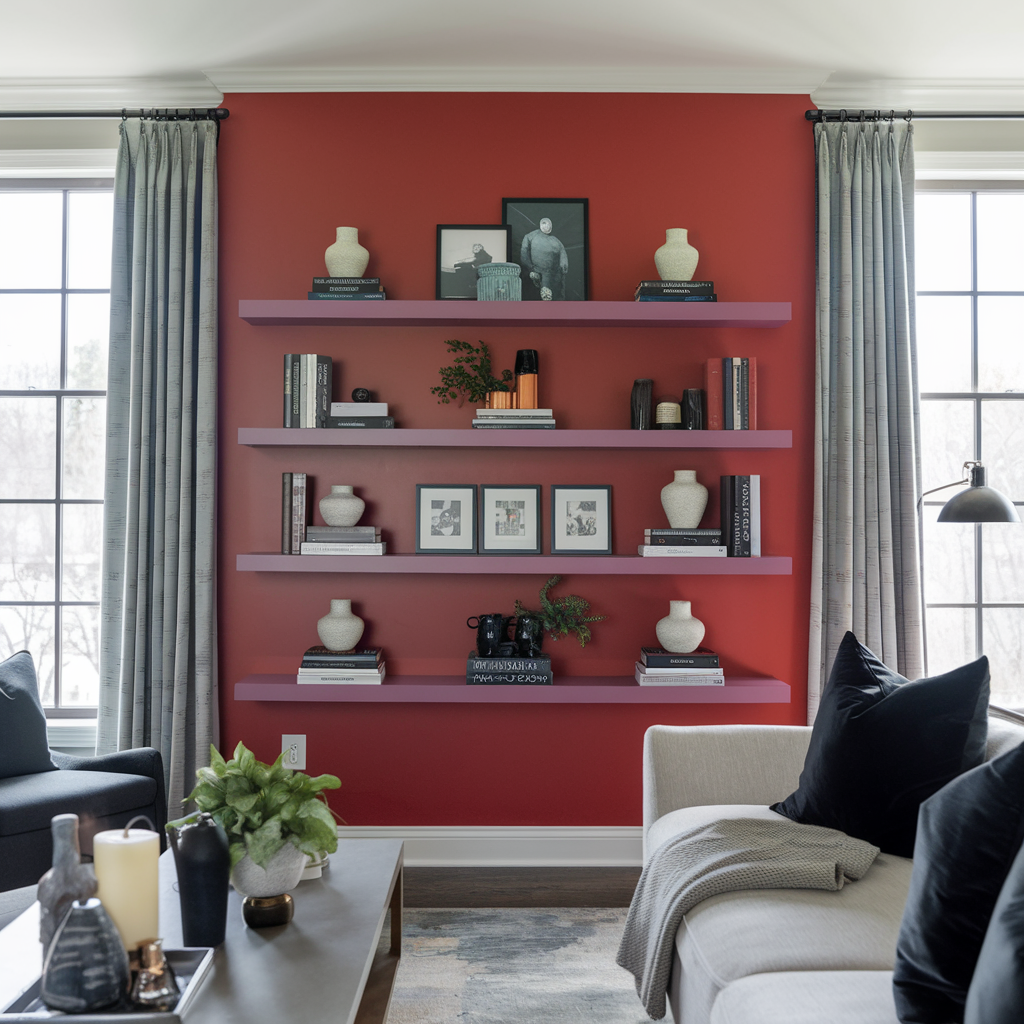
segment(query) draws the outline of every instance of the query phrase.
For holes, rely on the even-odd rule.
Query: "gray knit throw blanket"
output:
[[[809,888],[836,891],[848,880],[857,880],[866,872],[880,849],[836,830],[781,819],[724,819],[688,830],[668,840],[655,851],[643,869],[629,912],[616,962],[635,976],[637,992],[649,1016],[657,1021],[664,1017],[676,933],[686,913],[701,901],[721,893],[750,889]]]

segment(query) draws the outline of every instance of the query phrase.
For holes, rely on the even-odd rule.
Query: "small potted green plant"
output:
[[[511,370],[502,370],[500,377],[493,375],[490,351],[485,342],[480,341],[477,347],[467,342],[451,339],[444,342],[450,353],[454,355],[453,365],[440,368],[441,384],[430,389],[431,393],[437,395],[439,404],[449,404],[455,399],[460,407],[467,399],[471,402],[487,401],[491,407],[510,407],[510,399],[495,399],[494,395],[509,395],[513,374]]]
[[[515,605],[516,616],[530,616],[541,620],[544,628],[553,641],[575,633],[582,649],[591,638],[589,623],[605,620],[606,616],[586,615],[590,607],[587,601],[577,595],[564,595],[551,600],[548,595],[551,588],[561,581],[562,577],[556,574],[548,579],[539,591],[540,611],[529,610],[517,599]]]

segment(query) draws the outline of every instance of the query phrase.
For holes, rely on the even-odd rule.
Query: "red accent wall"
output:
[[[650,723],[805,722],[814,401],[813,146],[801,96],[490,94],[232,95],[220,143],[221,314],[219,572],[221,743],[229,749],[241,738],[267,761],[277,755],[281,733],[306,733],[309,771],[337,773],[344,783],[331,805],[353,825],[628,825],[641,823],[641,741]],[[558,706],[368,705],[235,702],[233,683],[251,672],[293,672],[331,598],[350,598],[367,624],[366,642],[384,647],[390,673],[460,673],[473,638],[465,618],[534,600],[542,576],[479,577],[238,573],[234,567],[237,552],[280,550],[280,473],[303,470],[314,478],[317,499],[334,483],[354,483],[369,505],[363,521],[383,527],[391,551],[413,551],[415,483],[542,483],[560,483],[613,484],[615,552],[632,552],[646,527],[664,523],[658,494],[676,468],[694,468],[713,493],[705,521],[717,522],[719,474],[762,473],[764,553],[793,555],[792,577],[567,577],[557,592],[579,592],[606,616],[584,651],[570,638],[549,645],[557,674],[626,676],[672,597],[690,599],[727,671],[776,676],[792,685],[792,705]],[[794,320],[778,330],[394,329],[252,327],[236,317],[239,298],[304,298],[338,224],[355,225],[371,255],[367,276],[381,276],[391,298],[424,299],[434,296],[436,223],[499,223],[503,195],[590,198],[590,295],[595,300],[629,300],[637,280],[657,276],[652,258],[668,227],[685,226],[701,255],[696,277],[715,281],[720,300],[790,300]],[[236,444],[238,426],[280,426],[283,353],[319,352],[335,359],[336,401],[360,385],[376,391],[404,427],[468,427],[471,409],[437,405],[430,393],[451,336],[489,342],[497,367],[511,366],[518,347],[539,349],[541,405],[554,407],[560,428],[626,428],[633,378],[654,377],[656,394],[702,385],[701,365],[711,355],[755,356],[759,364],[759,426],[793,429],[793,450],[683,454],[639,452],[250,449]]]

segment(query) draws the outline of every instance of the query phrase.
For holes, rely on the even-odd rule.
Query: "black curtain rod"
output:
[[[1024,112],[1016,111],[937,111],[915,112],[911,110],[889,110],[817,109],[805,111],[805,119],[812,122],[833,121],[867,122],[902,119],[907,121],[929,119],[962,120],[1006,119],[1024,120]]]
[[[135,118],[170,121],[175,120],[206,120],[223,121],[229,117],[229,110],[225,108],[152,108],[124,109],[109,111],[0,111],[0,119],[35,119],[44,118],[67,119],[92,118],[122,119]]]

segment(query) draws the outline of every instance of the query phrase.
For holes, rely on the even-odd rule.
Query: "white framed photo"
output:
[[[476,530],[476,515],[477,485],[426,485],[418,484],[416,488],[416,508],[417,512],[416,553],[461,554],[473,554],[477,551]]]
[[[540,497],[541,487],[536,485],[502,486],[480,485],[480,552],[488,554],[537,554],[541,553]]]
[[[611,503],[611,487],[606,485],[584,486],[551,485],[551,554],[612,554]]]

